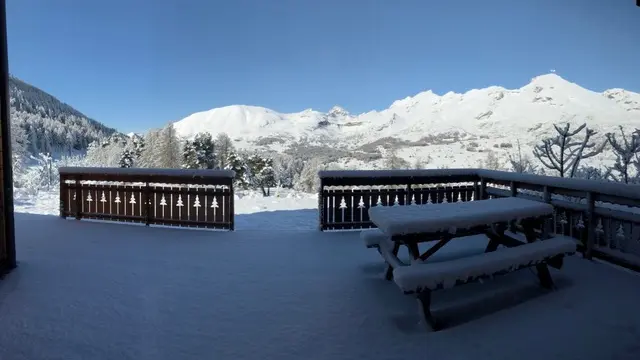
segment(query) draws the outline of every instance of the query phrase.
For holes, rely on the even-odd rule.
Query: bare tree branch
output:
[[[552,170],[557,171],[560,177],[574,177],[580,165],[581,160],[592,157],[601,153],[607,143],[597,144],[589,141],[598,133],[587,127],[585,123],[572,130],[569,122],[563,126],[553,125],[558,134],[556,137],[542,140],[541,144],[535,146],[533,150],[533,155],[541,162],[543,166]],[[582,140],[574,140],[573,137],[579,134],[584,129],[586,134]],[[586,153],[585,150],[591,150]]]

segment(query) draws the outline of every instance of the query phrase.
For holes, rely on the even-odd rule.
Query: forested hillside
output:
[[[70,154],[76,151],[85,151],[90,143],[96,140],[113,134],[116,130],[108,127],[88,117],[72,107],[49,94],[12,76],[9,81],[12,127],[12,132],[14,152],[21,155],[35,155],[39,153]]]

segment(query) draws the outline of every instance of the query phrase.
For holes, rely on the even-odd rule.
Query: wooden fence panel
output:
[[[170,226],[195,227],[218,229],[233,229],[234,215],[232,185],[234,172],[217,170],[137,169],[93,168],[60,168],[60,216],[112,221],[140,223]]]

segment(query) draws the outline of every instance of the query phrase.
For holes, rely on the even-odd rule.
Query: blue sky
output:
[[[48,92],[94,118],[122,131],[140,131],[178,120],[194,112],[235,104],[260,105],[285,113],[311,108],[325,112],[336,103],[355,113],[388,107],[393,101],[429,89],[442,93],[496,85],[515,88],[525,85],[533,77],[555,69],[560,76],[594,90],[618,87],[640,92],[640,10],[633,0],[481,0],[438,1],[422,0],[112,0],[108,1],[58,0],[7,0],[10,71],[20,78]]]

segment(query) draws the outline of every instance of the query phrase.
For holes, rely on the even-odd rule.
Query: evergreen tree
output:
[[[249,174],[249,178],[250,186],[254,188],[258,188],[262,190],[264,196],[268,196],[270,193],[269,189],[275,186],[275,173],[273,167],[273,162],[272,158],[264,157],[256,153],[247,158],[247,167]]]
[[[214,169],[216,166],[215,151],[213,139],[210,133],[204,132],[196,135],[193,141],[193,147],[196,156],[198,168],[205,169]]]
[[[183,146],[183,160],[182,167],[188,169],[198,169],[199,167],[198,160],[193,141],[186,140]]]
[[[133,167],[134,163],[134,154],[131,150],[125,149],[122,154],[119,164],[120,168],[129,168]]]
[[[240,156],[233,150],[229,152],[226,161],[226,167],[223,169],[229,170],[233,170],[235,173],[234,184],[236,188],[241,189],[247,189],[249,185],[248,177],[248,173],[246,164]]]

